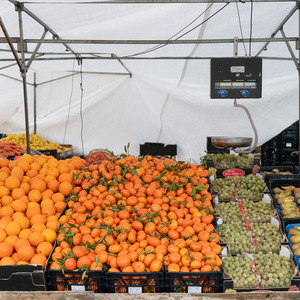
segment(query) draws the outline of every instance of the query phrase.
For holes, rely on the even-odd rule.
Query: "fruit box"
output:
[[[274,204],[277,209],[279,217],[280,217],[284,232],[286,233],[286,226],[289,224],[295,224],[300,223],[300,217],[294,218],[287,218],[282,216],[280,206],[278,205],[276,200],[274,196],[273,189],[277,187],[287,186],[291,186],[300,187],[300,179],[295,180],[289,180],[285,179],[287,180],[270,180],[269,185],[269,189],[270,189]],[[295,198],[295,202],[299,199]],[[298,207],[299,209],[299,205],[297,205]]]
[[[45,274],[43,269],[41,265],[13,265],[9,266],[0,266],[0,290],[3,291],[46,291],[46,287]]]
[[[300,222],[297,224],[298,223],[294,224],[288,224],[286,227],[286,232],[288,240],[289,245],[293,254],[293,256],[295,263],[299,270],[300,266],[299,261],[298,261],[300,257],[298,259],[294,254],[294,250],[292,248],[293,244],[291,243],[290,238],[291,237],[288,232],[289,232],[290,229],[295,227],[296,226],[300,226]]]
[[[165,292],[164,281],[164,271],[163,269],[159,272],[145,272],[139,273],[131,272],[133,273],[115,272],[106,272],[106,293],[127,293],[131,294],[148,293],[161,293]]]
[[[288,245],[281,245],[281,247],[279,255],[281,256],[285,256],[289,258],[294,272],[294,274],[291,278],[291,281],[289,286],[287,287],[268,287],[246,288],[235,288],[234,285],[233,280],[230,274],[227,273],[225,269],[224,268],[224,273],[223,292],[225,292],[227,288],[228,289],[234,289],[238,292],[248,292],[264,290],[271,291],[288,291],[291,285],[296,285],[295,280],[300,283],[297,279],[299,275],[299,270],[295,263],[293,259],[292,251]],[[222,257],[226,257],[227,255],[227,248],[223,246],[222,253]]]
[[[143,144],[140,144],[140,155],[143,156],[147,155],[160,156],[176,156],[177,154],[177,145],[175,144],[166,145],[162,143],[157,143],[147,142]]]
[[[285,234],[283,233],[281,224],[279,218],[275,216],[272,216],[270,221],[272,225],[276,226],[276,228],[278,228],[281,235],[281,244],[287,244],[288,242],[288,240]],[[218,228],[219,225],[223,224],[223,222],[222,218],[218,218],[217,223],[218,226],[216,227]],[[222,244],[222,246],[227,246],[227,244],[223,241],[222,240],[220,236],[220,244]],[[232,255],[238,254],[236,253],[232,253]],[[250,235],[249,238],[250,240]]]
[[[296,174],[295,175],[294,168],[291,166],[262,166],[260,169],[260,173],[265,181],[267,185],[269,185],[269,181],[272,180],[276,180],[289,179],[287,180],[294,179],[300,179],[300,176]],[[279,172],[289,172],[292,174],[278,174],[273,173],[269,174],[264,172],[273,172],[271,171],[275,169],[279,170]]]
[[[68,158],[73,156],[73,150],[72,145],[68,144],[64,144],[66,145],[61,145],[62,147],[66,147],[69,149],[61,152],[57,151],[57,149],[41,150],[37,150],[40,152],[46,155],[55,157],[55,158],[59,159],[63,159]]]
[[[105,278],[105,271],[90,271],[86,272],[82,271],[71,271],[53,270],[47,269],[46,272],[47,283],[47,287],[49,291],[78,291],[76,292],[92,291],[96,293],[106,293]]]
[[[165,276],[165,280],[166,292],[173,293],[173,292],[180,293],[189,293],[193,294],[206,293],[221,293],[223,290],[223,268],[221,271],[207,272],[168,272],[166,269]]]

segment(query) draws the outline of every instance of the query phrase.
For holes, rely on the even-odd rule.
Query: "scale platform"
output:
[[[216,147],[222,149],[228,149],[243,148],[250,147],[253,139],[248,137],[231,137],[221,136],[219,137],[211,137],[211,143]]]

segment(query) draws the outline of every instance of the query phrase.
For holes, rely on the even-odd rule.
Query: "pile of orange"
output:
[[[208,190],[208,171],[202,166],[177,162],[167,158],[163,159],[147,156],[139,159],[131,156],[102,161],[101,165],[92,165],[79,171],[74,172],[74,185],[73,194],[68,202],[68,208],[59,220],[61,227],[57,237],[58,244],[53,253],[50,269],[77,270],[102,270],[105,263],[108,267],[108,272],[158,272],[166,265],[168,272],[204,272],[219,271],[222,261],[220,257],[221,247],[218,243],[220,238],[212,224],[213,216],[212,197]]]
[[[16,160],[10,161],[6,159],[0,159],[0,265],[29,264],[42,264],[44,268],[47,259],[53,248],[53,244],[56,238],[59,225],[58,219],[66,205],[65,199],[72,192],[73,186],[73,173],[82,168],[84,161],[77,157],[70,159],[60,161],[51,156],[24,154]]]

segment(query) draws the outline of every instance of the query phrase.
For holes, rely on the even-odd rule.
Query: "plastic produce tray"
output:
[[[84,271],[66,271],[62,272],[61,270],[53,270],[47,269],[46,273],[47,281],[47,286],[49,291],[93,291],[96,293],[106,293],[105,278],[105,271],[91,271],[84,273]]]
[[[109,293],[136,293],[134,294],[143,293],[161,293],[165,291],[164,284],[164,271],[162,270],[159,272],[146,272],[138,273],[132,272],[134,273],[114,272],[106,272],[106,292]]]

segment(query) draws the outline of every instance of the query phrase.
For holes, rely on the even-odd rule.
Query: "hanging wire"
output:
[[[250,30],[249,45],[249,57],[251,57],[251,52],[252,38],[253,22],[253,0],[251,0],[250,16]]]
[[[208,7],[199,15],[192,21],[178,32],[169,38],[168,38],[166,43],[160,44],[140,52],[130,55],[124,57],[131,57],[140,55],[155,51],[159,49],[168,45],[169,45],[168,41],[169,41],[176,36],[202,16],[214,3],[214,2]],[[191,29],[184,33],[180,36],[175,39],[176,40],[178,40],[189,33],[193,31],[205,23],[225,8],[229,3],[230,2],[227,3],[217,11],[206,19]]]
[[[247,58],[247,51],[246,46],[244,40],[243,32],[242,27],[240,15],[238,3],[238,0],[236,0],[236,6],[238,18],[239,23],[240,33],[241,34],[243,47],[244,47],[245,55]]]
[[[74,79],[75,75],[74,72],[75,60],[73,60],[73,65],[72,70],[73,74],[71,82],[71,89],[69,103],[67,118],[65,126],[64,134],[63,138],[63,142],[62,144],[64,149],[65,141],[65,140],[67,129],[68,123],[69,121],[71,105],[73,92],[74,83]]]
[[[82,59],[79,60],[80,68],[80,87],[81,91],[80,104],[80,110],[81,128],[81,140],[82,152],[82,156],[84,156],[84,151],[83,134],[84,125],[83,118],[83,85],[83,80],[82,63]]]
[[[168,42],[170,40],[179,34],[184,30],[191,25],[201,17],[213,4],[213,3],[207,8],[193,20],[191,22],[181,29],[176,33],[167,39]],[[141,52],[139,52],[135,54],[129,55],[129,57],[137,56],[138,55],[145,54],[149,52],[151,52],[160,48],[167,45],[167,43],[163,44],[160,44],[145,50]]]

